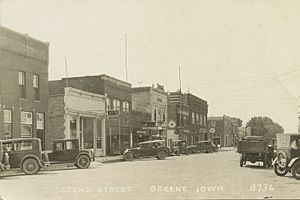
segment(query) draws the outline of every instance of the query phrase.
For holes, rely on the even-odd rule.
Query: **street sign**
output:
[[[118,110],[108,110],[107,113],[109,118],[115,118],[119,117],[120,111]]]
[[[209,132],[211,133],[215,133],[217,131],[213,128],[210,128]]]
[[[175,121],[171,120],[170,121],[168,125],[170,128],[175,128],[176,126],[176,125]]]

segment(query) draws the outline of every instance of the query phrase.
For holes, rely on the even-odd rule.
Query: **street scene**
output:
[[[247,199],[297,199],[300,194],[298,188],[299,182],[290,176],[284,177],[280,177],[276,176],[271,168],[264,169],[261,163],[253,164],[249,163],[241,169],[239,166],[239,154],[236,153],[235,149],[228,148],[216,153],[210,154],[205,154],[185,155],[170,157],[164,160],[158,160],[150,158],[139,159],[132,162],[126,162],[122,161],[107,163],[94,162],[89,169],[82,170],[78,170],[71,168],[67,170],[51,171],[43,171],[35,176],[9,176],[2,179],[0,183],[1,189],[1,195],[3,199],[17,200],[26,199],[36,200],[41,199],[49,199],[53,200],[60,199],[138,199],[232,199],[240,198]]]
[[[87,1],[65,0],[40,1],[36,0],[0,0],[0,200],[85,199],[237,199],[297,199],[300,195],[298,188],[300,177],[300,64],[299,60],[300,44],[299,14],[300,2],[290,0],[264,1],[247,0],[243,1],[175,0],[154,1],[142,0],[91,0]]]

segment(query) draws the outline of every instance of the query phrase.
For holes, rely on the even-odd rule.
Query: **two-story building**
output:
[[[0,139],[4,139],[24,137],[39,137],[42,141],[42,146],[44,149],[45,143],[45,135],[47,132],[47,124],[44,122],[47,120],[48,110],[48,71],[49,49],[49,44],[33,38],[26,34],[22,34],[1,26],[0,27],[0,110]]]
[[[65,79],[59,80],[65,86],[75,88],[86,92],[98,94],[106,96],[106,104],[105,111],[115,110],[119,110],[120,114],[114,117],[109,117],[105,120],[106,155],[117,155],[121,154],[124,150],[132,145],[132,133],[130,116],[131,110],[131,84],[103,74],[104,75],[85,76],[77,77],[73,77]]]
[[[133,136],[133,143],[136,144],[143,141],[154,139],[166,139],[166,129],[168,118],[167,107],[168,109],[168,96],[164,89],[162,85],[157,84],[157,88],[152,85],[152,87],[140,87],[132,88],[132,114]]]
[[[189,118],[190,118],[189,122],[190,126],[190,134],[188,138],[190,144],[192,144],[196,142],[197,141],[204,140],[208,140],[207,120],[208,106],[207,101],[204,100],[190,93],[186,93],[187,99],[187,103],[189,106],[190,110],[190,114]]]

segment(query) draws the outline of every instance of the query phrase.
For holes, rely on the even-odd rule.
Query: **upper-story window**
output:
[[[122,106],[123,112],[129,112],[129,102],[125,101],[122,103]]]
[[[165,122],[166,121],[166,117],[165,108],[162,108],[162,121]]]
[[[200,124],[201,126],[204,125],[203,120],[203,116],[204,115],[200,114]]]
[[[118,110],[120,109],[120,100],[116,99],[114,99],[113,102],[113,109]]]
[[[21,137],[32,137],[32,130],[33,132],[32,127],[33,122],[32,119],[32,112],[27,112],[21,111]]]
[[[156,106],[153,106],[153,111],[154,121],[158,120],[157,119],[156,110],[157,110]]]
[[[34,96],[35,100],[40,100],[40,91],[39,76],[37,75],[33,75],[33,82]]]
[[[196,113],[192,112],[192,124],[195,124],[195,114]]]
[[[215,127],[216,125],[216,121],[210,121],[210,125],[211,127]]]
[[[195,116],[196,116],[196,120],[195,120],[197,125],[199,125],[199,113],[196,113]]]
[[[106,99],[106,109],[107,111],[111,109],[111,100],[108,96]]]
[[[207,119],[206,115],[203,115],[203,125],[206,126],[207,124]]]
[[[25,72],[21,71],[19,71],[19,79],[18,83],[19,81],[19,86],[20,98],[26,99],[26,79]]]

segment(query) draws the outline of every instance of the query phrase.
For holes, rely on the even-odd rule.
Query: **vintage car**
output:
[[[237,153],[240,153],[240,167],[242,167],[247,164],[245,163],[249,160],[251,163],[262,162],[263,162],[263,167],[271,166],[273,158],[273,148],[270,144],[269,146],[266,138],[262,136],[247,136],[240,139],[237,146]]]
[[[184,140],[173,140],[172,142],[171,151],[173,154],[179,156],[181,154],[187,154],[186,147],[186,141]]]
[[[274,169],[275,174],[279,176],[284,176],[289,172],[291,172],[293,176],[297,179],[300,179],[300,134],[277,134],[277,156],[274,161],[273,163]]]
[[[7,169],[21,168],[25,174],[31,175],[36,174],[45,166],[43,159],[41,143],[41,140],[37,138],[17,138],[19,139],[0,140],[0,161],[2,170]]]
[[[169,147],[166,146],[165,141],[166,140],[151,140],[153,141],[148,141],[139,143],[137,147],[135,148],[126,149],[123,155],[124,156],[124,160],[128,161],[132,161],[134,159],[132,158],[149,157],[155,157],[159,160],[163,160],[164,159],[169,155],[170,151]]]
[[[79,148],[79,139],[62,139],[58,140],[54,140],[52,143],[52,151],[47,151],[47,155],[48,157],[47,161],[50,162],[50,165],[56,164],[69,163],[74,163],[74,164],[77,168],[84,169],[89,167],[91,163],[91,161],[93,157],[93,152],[89,150]]]
[[[209,140],[205,140],[203,141],[199,141],[197,142],[193,145],[187,146],[186,149],[187,154],[202,153],[210,153],[217,152],[218,150],[216,146],[210,141]]]

